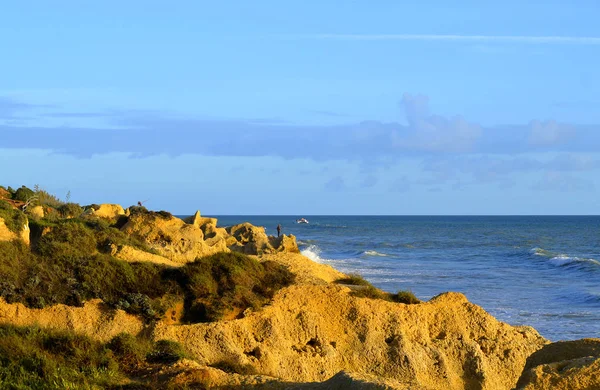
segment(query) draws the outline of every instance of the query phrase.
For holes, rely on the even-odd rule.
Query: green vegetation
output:
[[[357,287],[352,290],[352,296],[374,299],[377,299],[408,304],[417,304],[421,302],[411,291],[400,291],[395,294],[391,294],[378,289],[358,274],[349,274],[346,278],[342,278],[335,281],[335,283],[348,285]]]
[[[371,286],[371,284],[360,275],[355,273],[350,273],[352,274],[348,274],[346,278],[342,278],[335,281],[335,282],[339,284],[343,284],[359,286]]]
[[[7,202],[0,200],[0,216],[4,221],[9,230],[13,232],[18,233],[22,231],[24,226],[27,221],[25,214],[19,210],[15,209]]]
[[[139,372],[155,369],[159,364],[174,363],[188,355],[181,345],[172,341],[161,340],[156,342],[126,334],[121,334],[104,344],[85,337],[68,332],[48,330],[37,327],[19,327],[8,325],[0,325],[0,389],[96,389],[141,388],[150,389],[165,388],[165,384],[157,382],[150,377],[144,383],[132,378],[140,378]]]
[[[60,205],[57,209],[60,214],[61,214],[63,218],[69,218],[76,217],[80,216],[83,212],[83,208],[77,204],[75,203],[66,203],[61,205]]]
[[[125,376],[120,372],[110,350],[88,338],[67,333],[46,330],[35,327],[22,328],[6,325],[0,325],[0,388],[7,389],[60,389],[103,388],[121,382]]]
[[[294,282],[294,276],[285,267],[271,261],[259,262],[245,255],[236,252],[228,253],[223,252],[197,260],[181,268],[172,270],[170,277],[177,281],[185,292],[185,315],[184,320],[190,322],[206,322],[213,321],[223,318],[236,318],[247,308],[257,309],[268,302],[277,290]]]
[[[19,201],[26,202],[35,195],[35,192],[27,187],[26,186],[22,186],[15,191],[12,196],[12,199],[15,200]]]
[[[398,291],[397,293],[392,295],[392,300],[396,302],[408,304],[417,304],[421,302],[411,291]]]
[[[116,259],[111,255],[120,245],[130,245],[143,250],[149,250],[144,244],[126,235],[102,219],[83,219],[74,218],[54,221],[45,220],[31,221],[32,243],[31,251],[22,241],[0,242],[0,296],[10,303],[20,302],[29,307],[38,308],[60,303],[77,306],[81,306],[85,300],[100,298],[111,307],[140,315],[149,320],[160,318],[170,306],[177,302],[184,302],[184,321],[193,323],[213,321],[223,318],[235,318],[248,308],[256,309],[267,303],[277,290],[292,283],[295,277],[284,267],[274,262],[260,262],[240,253],[222,253],[199,259],[180,268],[173,269],[163,265],[144,262],[130,263]]]

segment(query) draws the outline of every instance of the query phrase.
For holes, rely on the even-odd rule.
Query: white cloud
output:
[[[472,149],[476,141],[480,138],[482,131],[479,125],[470,123],[461,117],[447,118],[437,115],[429,115],[428,96],[404,94],[401,102],[410,128],[401,132],[396,130],[392,139],[394,147],[433,152],[467,152]]]
[[[574,135],[575,131],[574,127],[558,123],[554,120],[542,122],[535,120],[529,124],[530,129],[529,140],[530,145],[537,146],[552,146],[563,142]]]

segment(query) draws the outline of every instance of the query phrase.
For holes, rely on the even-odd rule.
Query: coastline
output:
[[[139,250],[149,255],[137,260],[160,267],[183,270],[221,253],[245,253],[230,258],[244,260],[252,267],[283,267],[295,277],[293,282],[276,290],[267,304],[233,312],[235,317],[192,323],[178,316],[176,306],[150,321],[111,307],[100,301],[89,301],[80,309],[61,304],[40,308],[29,308],[20,303],[0,302],[0,322],[22,326],[34,324],[84,334],[101,341],[109,340],[122,330],[156,341],[167,340],[178,343],[186,348],[192,361],[176,367],[177,373],[167,379],[173,383],[201,383],[209,388],[219,386],[242,387],[263,385],[272,388],[325,388],[346,383],[348,388],[496,389],[527,388],[528,384],[549,380],[555,375],[570,381],[574,376],[590,379],[589,372],[600,363],[600,340],[585,340],[569,343],[549,343],[531,327],[521,326],[515,327],[499,321],[459,293],[443,293],[425,302],[410,304],[396,302],[375,288],[370,295],[359,295],[369,286],[340,284],[345,275],[329,266],[316,263],[300,254],[294,235],[268,236],[263,229],[246,223],[221,229],[216,219],[203,217],[199,213],[184,221],[165,212],[156,213],[102,205],[85,219],[87,224],[105,219],[125,235],[141,240],[136,250],[122,253],[128,245],[116,245],[105,250],[113,257],[139,256]],[[574,369],[566,373],[555,369],[548,375],[548,370],[556,361],[569,361]],[[56,231],[78,222],[66,220],[51,228]],[[595,358],[582,361],[583,353],[597,353]],[[34,229],[33,242],[40,239],[34,234],[45,234]],[[551,348],[551,359],[542,353]],[[164,365],[163,370],[175,370],[174,366]]]

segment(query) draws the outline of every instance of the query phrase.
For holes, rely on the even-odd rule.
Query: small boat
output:
[[[304,218],[301,218],[296,220],[296,223],[301,224],[308,224],[309,222],[308,220]]]

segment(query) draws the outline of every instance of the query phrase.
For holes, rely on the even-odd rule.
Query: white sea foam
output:
[[[369,256],[373,256],[386,257],[389,256],[387,254],[378,252],[374,250],[368,250],[362,253],[365,255]]]
[[[600,266],[600,262],[594,259],[588,258],[571,257],[571,256],[560,254],[560,255],[550,258],[550,261],[555,264],[561,266],[571,264],[584,264],[586,263],[598,265]]]
[[[551,257],[555,255],[553,253],[542,248],[536,247],[532,249],[531,250],[530,252],[534,255],[547,257]]]
[[[326,260],[320,257],[321,251],[321,250],[318,246],[314,245],[311,245],[301,251],[301,254],[316,262],[320,263],[324,263],[327,261]]]

